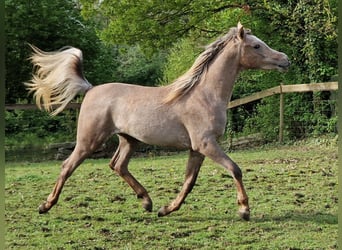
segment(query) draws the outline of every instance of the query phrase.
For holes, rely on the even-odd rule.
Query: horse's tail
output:
[[[24,83],[29,91],[34,93],[34,97],[37,105],[41,110],[42,108],[51,113],[51,115],[55,115],[62,111],[71,100],[79,93],[84,93],[92,87],[92,86],[86,79],[83,74],[82,63],[82,51],[76,48],[70,47],[66,47],[54,52],[45,52],[34,46],[30,45],[33,50],[33,53],[30,59],[34,66],[35,71],[30,82]]]

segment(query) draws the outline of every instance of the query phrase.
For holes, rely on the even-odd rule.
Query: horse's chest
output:
[[[222,114],[221,114],[213,116],[209,121],[208,128],[212,128],[213,133],[217,134],[217,136],[219,136],[223,135],[225,130],[227,119],[226,113]]]
[[[215,136],[220,136],[224,134],[226,122],[227,122],[227,116],[225,110],[224,112],[220,111],[211,112],[201,111],[203,112],[199,112],[192,116],[188,120],[187,126],[188,130],[196,130],[198,134],[205,133],[211,133],[217,135]]]

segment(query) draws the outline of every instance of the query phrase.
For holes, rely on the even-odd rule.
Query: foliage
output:
[[[72,141],[75,139],[76,131],[76,125],[75,127],[78,112],[72,110],[64,111],[62,115],[51,117],[46,112],[42,112],[38,110],[16,110],[14,111],[5,111],[5,121],[6,125],[5,130],[5,141],[6,149],[16,148],[26,146],[45,146],[50,143],[68,141]]]
[[[118,46],[118,55],[116,59],[118,66],[115,70],[115,77],[116,81],[137,84],[147,86],[155,86],[162,74],[162,68],[164,63],[165,57],[164,53],[161,52],[150,55],[145,55],[139,46]]]
[[[211,26],[213,18],[219,19],[218,16],[227,9],[240,9],[245,5],[237,3],[230,3],[229,1],[207,0],[203,0],[191,1],[187,0],[169,1],[146,1],[142,0],[134,1],[106,1],[80,0],[83,7],[82,12],[85,17],[97,21],[101,38],[109,43],[129,45],[139,44],[148,49],[153,50],[172,47],[173,43],[193,32],[197,32],[210,35],[219,33],[231,25],[226,25],[234,20],[226,20],[224,26]],[[233,24],[236,26],[237,14]]]
[[[189,38],[185,38],[180,40],[176,43],[175,43],[174,47],[170,49],[163,71],[163,79],[161,79],[161,84],[164,85],[170,84],[171,82],[175,80],[181,75],[187,71],[191,66],[196,58],[196,55],[200,54],[201,49],[198,45],[198,41],[194,41],[193,39]]]
[[[292,1],[267,1],[266,7],[268,11],[256,12],[256,16],[264,22],[268,22],[267,31],[265,25],[262,33],[265,34],[275,33],[273,37],[277,37],[275,41],[278,46],[281,45],[288,54],[298,73],[299,79],[302,83],[325,81],[329,80],[337,71],[336,67],[337,59],[336,55],[337,47],[337,0],[326,0],[322,1],[318,0],[311,1],[305,0],[294,0]]]
[[[234,152],[229,155],[240,165],[244,174],[244,181],[251,205],[251,222],[241,221],[237,214],[235,187],[232,180],[224,169],[209,160],[205,161],[195,186],[180,210],[164,218],[158,218],[156,214],[159,208],[172,200],[179,191],[184,178],[184,170],[187,158],[186,154],[165,157],[133,158],[130,165],[131,171],[148,190],[154,202],[153,213],[145,213],[130,187],[107,167],[108,160],[86,160],[66,183],[57,205],[47,214],[38,214],[37,207],[48,195],[60,171],[60,163],[52,162],[37,163],[15,162],[6,164],[5,203],[6,249],[337,249],[338,225],[337,212],[337,146],[330,141],[321,138],[309,142],[272,148],[268,147],[259,150]]]
[[[245,122],[244,127],[240,128],[240,131],[243,131],[248,134],[261,133],[263,137],[266,141],[274,141],[274,138],[277,138],[279,133],[279,97],[270,97],[263,100],[255,106],[256,110],[244,118],[247,120]],[[238,129],[234,131],[239,131]]]

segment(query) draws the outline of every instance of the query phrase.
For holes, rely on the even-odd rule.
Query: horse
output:
[[[227,117],[226,109],[231,97],[234,84],[238,75],[242,70],[253,69],[275,70],[286,72],[290,65],[288,56],[271,48],[265,43],[254,35],[239,22],[237,26],[229,29],[227,33],[208,45],[195,61],[189,70],[169,85],[150,87],[121,83],[106,83],[94,86],[87,81],[82,70],[82,51],[73,47],[68,47],[52,52],[45,52],[30,44],[33,51],[30,59],[35,68],[31,81],[24,83],[29,92],[33,92],[33,97],[38,107],[54,115],[62,111],[77,94],[84,93],[84,97],[80,108],[77,126],[76,146],[71,154],[62,164],[61,171],[52,191],[39,207],[39,213],[46,213],[56,204],[66,181],[80,164],[110,137],[116,134],[120,140],[117,148],[108,166],[126,181],[142,202],[143,209],[152,213],[152,200],[147,191],[128,170],[129,161],[139,142],[154,145],[172,147],[190,151],[186,167],[184,183],[176,198],[169,204],[159,209],[158,216],[165,216],[179,209],[187,196],[192,190],[205,157],[209,158],[227,170],[233,178],[237,192],[238,215],[244,220],[250,220],[250,209],[247,195],[243,183],[241,169],[223,150],[217,142],[218,138],[224,134]]]

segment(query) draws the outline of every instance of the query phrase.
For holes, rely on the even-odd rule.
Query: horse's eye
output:
[[[258,44],[254,46],[254,49],[259,49],[260,47],[260,45]]]

